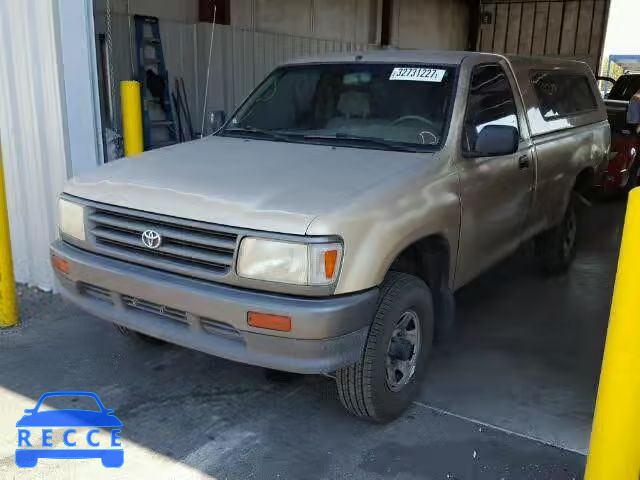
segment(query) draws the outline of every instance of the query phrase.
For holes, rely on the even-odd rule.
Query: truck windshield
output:
[[[283,67],[271,74],[250,96],[219,134],[234,136],[247,136],[277,141],[304,142],[368,148],[414,151],[438,149],[444,142],[454,95],[455,67],[418,64],[382,64],[360,63],[356,64],[320,64]]]

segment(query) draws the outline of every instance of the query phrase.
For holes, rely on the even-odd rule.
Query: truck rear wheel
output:
[[[369,332],[363,355],[359,362],[339,370],[336,376],[337,389],[343,406],[353,415],[378,422],[387,422],[399,416],[410,404],[415,397],[421,380],[425,372],[434,337],[434,319],[432,297],[429,287],[419,278],[405,273],[391,272],[387,276],[381,288],[377,311]]]
[[[544,271],[549,274],[560,274],[565,272],[571,264],[574,258],[576,253],[578,222],[576,210],[575,200],[571,199],[561,223],[555,227],[539,235],[535,240],[535,246],[536,254],[541,264]]]

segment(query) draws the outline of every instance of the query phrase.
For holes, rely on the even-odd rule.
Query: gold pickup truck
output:
[[[577,228],[574,195],[592,184],[608,154],[610,135],[606,112],[592,72],[585,63],[462,52],[378,51],[296,61],[283,65],[268,76],[213,136],[113,162],[68,182],[60,199],[60,239],[51,245],[52,262],[62,294],[83,309],[130,331],[232,360],[273,369],[310,374],[335,372],[340,399],[350,413],[378,421],[396,418],[411,402],[426,368],[434,341],[445,336],[454,322],[454,292],[533,238],[543,269],[553,273],[565,271],[574,256]]]

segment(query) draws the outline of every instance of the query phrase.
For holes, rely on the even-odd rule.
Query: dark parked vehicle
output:
[[[637,131],[637,125],[631,125],[627,123],[627,111],[630,101],[634,94],[640,91],[640,73],[627,73],[615,80],[599,76],[599,80],[614,82],[613,87],[605,99],[612,137],[611,144],[611,151],[608,164],[601,181],[602,189],[607,193],[626,191],[638,185],[640,170],[640,163],[637,158],[640,150],[640,136]]]

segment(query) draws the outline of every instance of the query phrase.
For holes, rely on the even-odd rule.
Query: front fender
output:
[[[311,235],[324,235],[330,231],[344,239],[344,253],[342,267],[335,294],[344,294],[367,289],[380,285],[396,257],[411,244],[431,235],[439,235],[448,242],[450,250],[450,282],[453,282],[460,229],[460,205],[458,176],[453,173],[442,176],[428,183],[423,176],[415,175],[400,188],[387,189],[381,192],[375,192],[338,214],[319,217],[312,222],[307,233]]]

